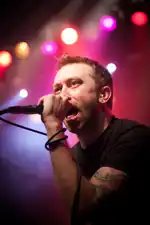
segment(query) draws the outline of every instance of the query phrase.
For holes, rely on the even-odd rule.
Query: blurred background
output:
[[[150,15],[150,0],[64,0],[38,1],[34,0],[18,1],[19,0],[9,1],[5,0],[3,6],[0,7],[0,110],[10,106],[36,104],[40,97],[52,92],[52,85],[56,70],[57,59],[64,53],[71,55],[77,55],[86,56],[94,59],[105,65],[112,75],[114,82],[114,99],[113,112],[116,117],[132,119],[144,124],[150,125]],[[64,208],[53,179],[53,175],[49,153],[45,149],[44,145],[47,140],[46,131],[42,123],[39,115],[22,115],[6,114],[1,117],[7,120],[42,132],[42,134],[28,131],[4,122],[0,119],[0,216],[1,224],[6,224],[10,221],[16,224],[39,224],[43,225],[52,224],[68,224]],[[77,137],[67,131],[69,145],[72,146],[77,142]]]

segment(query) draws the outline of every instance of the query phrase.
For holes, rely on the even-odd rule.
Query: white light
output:
[[[106,67],[107,69],[111,74],[115,72],[117,68],[115,64],[113,63],[109,63]]]
[[[21,96],[19,97],[26,98],[28,95],[28,93],[26,89],[22,89],[19,94]]]
[[[37,114],[32,114],[34,115],[29,115],[29,119],[33,122],[37,124],[41,123],[41,115]]]
[[[61,38],[64,43],[68,45],[71,45],[77,42],[78,38],[78,34],[76,30],[72,28],[66,28],[62,31],[61,36]]]

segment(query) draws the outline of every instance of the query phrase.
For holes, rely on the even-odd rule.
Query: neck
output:
[[[97,117],[94,116],[91,121],[87,124],[86,125],[81,131],[78,135],[78,139],[79,139],[81,147],[84,149],[89,145],[93,143],[104,131],[108,126],[112,117],[112,114],[109,112],[100,112]]]

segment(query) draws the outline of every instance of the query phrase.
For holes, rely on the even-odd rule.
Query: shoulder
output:
[[[140,123],[134,120],[132,120],[121,118],[122,119],[118,118],[115,117],[112,125],[112,129],[115,137],[115,133],[118,139],[116,140],[129,140],[134,142],[136,140],[136,141],[143,140],[149,140],[150,136],[150,127]],[[134,137],[135,139],[133,139]],[[138,138],[140,139],[137,139]]]
[[[133,120],[125,119],[117,119],[116,123],[116,127],[118,130],[120,138],[119,137],[118,141],[128,141],[138,143],[148,141],[149,143],[150,137],[150,127]]]
[[[150,147],[150,127],[146,126],[135,121],[130,120],[126,119],[115,119],[112,129],[113,130],[111,140],[112,138],[111,145],[108,152],[106,152],[105,157],[104,165],[107,166],[115,168],[123,171],[127,173],[127,174],[136,167],[136,168],[143,163],[147,161],[149,153]]]

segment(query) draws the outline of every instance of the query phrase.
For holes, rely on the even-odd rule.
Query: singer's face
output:
[[[53,86],[54,94],[59,95],[63,98],[64,96],[68,96],[70,97],[70,101],[68,101],[72,104],[73,108],[65,118],[64,123],[68,130],[69,130],[74,133],[78,134],[80,130],[84,128],[87,124],[91,123],[95,116],[98,111],[98,94],[95,80],[92,76],[93,72],[93,68],[90,66],[86,64],[82,63],[72,63],[74,64],[69,64],[61,68],[56,74]]]

